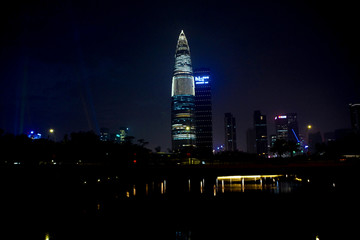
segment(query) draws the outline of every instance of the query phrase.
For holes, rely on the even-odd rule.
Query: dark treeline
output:
[[[0,131],[0,144],[1,148],[0,155],[0,165],[20,164],[28,166],[31,165],[89,165],[93,164],[112,165],[121,165],[128,166],[132,164],[142,164],[145,160],[150,158],[151,151],[145,147],[146,143],[143,139],[138,140],[139,144],[133,143],[134,137],[128,136],[125,142],[121,144],[110,142],[106,142],[100,141],[99,136],[92,131],[86,132],[75,132],[65,136],[63,140],[59,142],[55,142],[50,139],[32,139],[23,134],[15,136],[12,134],[5,134],[4,131]]]
[[[156,148],[154,152],[145,147],[148,143],[144,139],[134,140],[135,138],[131,136],[126,137],[125,142],[121,143],[109,142],[100,141],[99,136],[92,131],[86,132],[74,132],[69,135],[65,135],[62,141],[56,142],[48,138],[36,139],[32,139],[25,135],[15,135],[7,133],[0,129],[0,165],[17,165],[33,166],[74,165],[102,165],[126,167],[157,165],[196,164],[250,162],[257,162],[272,161],[263,156],[238,151],[230,152],[222,152],[214,154],[210,152],[195,148],[186,148],[182,151],[177,153],[166,153],[160,152],[160,147]],[[347,158],[343,155],[360,155],[360,138],[358,134],[352,134],[336,141],[332,141],[325,144],[318,144],[314,153],[299,154],[299,147],[294,143],[283,141],[277,141],[271,149],[271,152],[276,152],[280,156],[284,153],[289,153],[285,161],[330,160],[337,160]]]
[[[353,155],[359,156],[360,154],[360,133],[356,133],[354,132],[352,133],[347,135],[335,141],[329,141],[326,145],[325,143],[319,144],[316,145],[316,151],[314,155],[317,156],[322,156],[322,158],[338,159],[342,158],[346,155]]]
[[[290,141],[281,140],[277,140],[274,144],[270,151],[278,154],[281,159],[282,155],[287,153],[291,159],[316,160],[336,160],[350,158],[359,158],[360,152],[360,134],[356,133],[352,133],[336,140],[330,141],[326,143],[320,143],[316,144],[314,149],[303,154],[299,154],[301,151],[300,146],[294,142]]]

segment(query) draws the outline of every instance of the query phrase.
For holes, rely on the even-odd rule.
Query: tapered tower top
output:
[[[189,45],[186,37],[183,30],[182,30],[179,36],[176,48],[175,56],[175,60],[174,73],[172,81],[172,91],[171,96],[184,95],[188,95],[195,96],[194,84],[194,80],[191,61]]]
[[[179,36],[176,48],[176,52],[175,57],[179,56],[180,55],[190,55],[190,50],[187,39],[183,30],[181,30],[181,32]]]

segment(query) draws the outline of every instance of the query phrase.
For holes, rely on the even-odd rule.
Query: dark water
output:
[[[269,173],[265,171],[248,173],[234,170],[217,172],[170,170],[153,173],[149,170],[132,170],[128,172],[113,170],[94,170],[44,169],[38,170],[20,169],[2,170],[1,179],[1,216],[5,223],[1,225],[0,239],[194,239],[349,239],[353,239],[354,234],[359,234],[355,223],[358,213],[358,195],[357,168],[291,172],[282,171]]]

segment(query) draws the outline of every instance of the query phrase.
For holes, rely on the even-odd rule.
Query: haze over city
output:
[[[49,129],[54,129],[60,141],[67,132],[94,130],[97,134],[101,126],[113,129],[125,126],[130,128],[129,134],[149,142],[148,148],[160,146],[164,152],[171,147],[170,125],[171,83],[174,67],[174,56],[177,39],[181,30],[185,31],[190,47],[193,68],[207,67],[211,70],[213,83],[212,90],[214,145],[224,144],[224,112],[232,112],[237,120],[238,149],[246,152],[246,130],[252,126],[253,111],[259,110],[268,117],[268,135],[275,131],[273,119],[277,115],[294,112],[298,115],[300,133],[304,133],[307,125],[312,124],[315,131],[327,132],[350,127],[348,104],[360,101],[359,91],[359,38],[354,31],[358,18],[351,3],[337,4],[323,1],[296,1],[275,3],[266,1],[185,2],[179,3],[154,3],[142,2],[132,3],[93,1],[53,1],[48,3],[44,2],[13,4],[7,7],[1,21],[4,29],[1,40],[1,52],[0,127],[7,132],[18,134],[33,130],[46,134]]]

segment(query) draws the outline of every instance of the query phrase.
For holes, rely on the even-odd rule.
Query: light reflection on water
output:
[[[310,194],[297,201],[300,195],[292,194],[298,189],[312,185],[316,183],[316,178],[310,178],[297,175],[279,174],[277,175],[251,175],[203,176],[164,177],[144,178],[140,179],[132,178],[108,176],[84,178],[81,186],[97,201],[90,201],[89,206],[82,206],[85,211],[84,216],[95,216],[102,220],[110,216],[120,216],[131,219],[129,223],[138,221],[146,217],[150,220],[133,227],[137,230],[137,226],[146,227],[150,225],[156,229],[157,225],[151,222],[152,217],[165,216],[163,221],[166,226],[173,226],[176,222],[180,227],[176,231],[176,239],[209,239],[198,237],[202,234],[212,235],[212,229],[208,228],[215,220],[217,228],[214,232],[225,239],[234,239],[229,237],[231,233],[242,234],[236,230],[238,226],[250,227],[251,232],[252,220],[257,223],[258,215],[265,220],[269,215],[277,220],[272,222],[281,222],[280,232],[288,226],[289,232],[297,229],[290,223],[282,222],[283,218],[294,220],[299,226],[304,226],[302,221],[298,220],[312,213],[312,208],[301,207]],[[274,229],[278,226],[264,220],[263,225],[270,224],[268,229]],[[305,234],[312,237],[311,240],[315,239],[314,230],[310,229]],[[222,236],[222,229],[229,231],[228,238]],[[228,223],[222,219],[237,219],[235,223]],[[335,188],[335,182],[330,182],[329,186]],[[316,220],[310,220],[311,225],[315,225]],[[190,210],[190,206],[196,206],[194,210]],[[127,230],[127,224],[122,228]],[[206,201],[192,201],[198,199]],[[241,216],[241,218],[234,218],[234,216]],[[322,217],[324,222],[327,218]],[[207,199],[217,199],[208,201]],[[295,209],[300,206],[300,210]],[[203,225],[198,226],[199,222]],[[151,201],[155,199],[160,201]]]
[[[121,179],[117,177],[108,177],[98,178],[95,180],[96,184],[101,188],[111,183],[111,188],[117,190],[116,199],[122,199],[143,198],[160,197],[167,198],[169,189],[170,189],[172,194],[177,196],[198,195],[205,195],[208,197],[217,197],[225,194],[238,193],[265,192],[273,194],[286,193],[290,193],[295,189],[309,182],[309,180],[305,180],[295,175],[289,175],[238,175],[196,178],[177,179],[165,178],[154,180],[147,180],[130,182],[124,179]],[[88,179],[83,181],[84,186],[85,185],[92,181]]]

